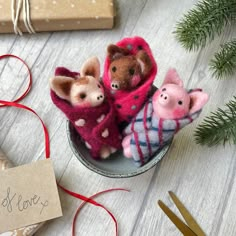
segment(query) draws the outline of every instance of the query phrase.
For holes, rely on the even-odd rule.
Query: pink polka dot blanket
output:
[[[110,153],[104,153],[104,148],[105,147],[109,147],[114,150],[121,148],[121,139],[120,134],[118,130],[115,111],[110,101],[104,100],[100,105],[92,107],[91,106],[87,107],[74,106],[69,102],[65,99],[63,99],[57,95],[54,91],[51,90],[51,98],[53,102],[67,117],[73,125],[89,149],[91,154],[95,159],[100,158],[104,154],[107,157]],[[65,76],[72,79],[76,80],[80,80],[79,73],[75,72],[72,72],[65,68],[60,67],[55,70],[55,76]],[[67,88],[65,83],[64,88],[65,89]],[[103,153],[102,155],[100,150],[103,150]],[[99,88],[101,86],[98,84]]]
[[[151,51],[150,47],[144,39],[140,37],[135,37],[131,38],[124,38],[115,45],[108,46],[108,55],[105,60],[104,69],[103,82],[108,98],[113,101],[114,107],[116,109],[119,123],[126,122],[130,122],[135,115],[139,112],[145,102],[148,98],[149,91],[151,90],[152,84],[157,73],[157,65]],[[131,81],[126,81],[127,77]]]

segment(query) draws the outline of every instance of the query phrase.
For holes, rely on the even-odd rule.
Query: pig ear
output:
[[[81,77],[86,76],[92,76],[98,80],[100,79],[100,65],[99,61],[97,57],[93,57],[89,59],[82,65],[81,72]]]
[[[151,70],[152,66],[152,63],[150,58],[146,52],[142,50],[138,52],[136,56],[137,60],[140,65],[142,73],[142,74],[144,77],[148,75]]]
[[[116,59],[129,54],[129,50],[125,48],[122,48],[116,45],[112,44],[108,46],[107,51],[109,59],[112,61]]]
[[[189,93],[190,99],[190,108],[189,113],[191,114],[196,112],[197,111],[198,111],[203,108],[203,107],[207,102],[209,98],[208,94],[205,93],[200,91],[194,91]]]
[[[57,96],[68,101],[70,101],[70,93],[72,84],[76,81],[73,78],[64,76],[56,76],[50,79],[50,85],[51,89],[55,92]]]
[[[172,68],[170,69],[169,69],[165,77],[164,81],[162,85],[169,84],[175,84],[181,87],[183,87],[183,82],[180,78],[176,70]]]

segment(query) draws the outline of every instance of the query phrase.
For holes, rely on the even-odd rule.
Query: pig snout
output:
[[[113,90],[119,90],[120,88],[120,86],[118,82],[116,81],[115,81],[111,83],[111,86]]]
[[[159,104],[163,106],[167,106],[171,105],[171,96],[169,94],[165,93],[161,93],[159,96],[158,100]]]
[[[103,102],[105,97],[103,93],[98,93],[94,94],[92,98],[92,102],[93,106],[97,106],[101,104],[103,103],[101,102]]]
[[[102,94],[98,94],[97,96],[97,100],[102,100],[103,102],[104,98],[104,95]]]

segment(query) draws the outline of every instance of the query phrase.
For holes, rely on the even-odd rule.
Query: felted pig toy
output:
[[[142,107],[144,103],[148,100],[151,87],[157,72],[157,66],[149,46],[143,38],[139,37],[134,37],[132,38],[124,38],[115,45],[110,45],[108,48],[107,56],[105,60],[103,82],[108,99],[112,101],[116,110],[119,124],[126,123],[126,126]]]
[[[167,74],[161,87],[156,91],[151,99],[146,103],[142,109],[127,127],[124,132],[126,136],[124,138],[122,142],[123,150],[126,157],[134,159],[135,163],[139,166],[141,166],[150,160],[153,155],[171,141],[174,136],[180,129],[189,124],[199,116],[201,110],[208,100],[208,95],[200,89],[191,90],[189,92],[184,89],[182,80],[179,77],[177,73],[174,69],[170,69]]]
[[[113,108],[110,102],[105,99],[103,86],[99,83],[100,75],[100,65],[98,59],[95,57],[86,61],[81,68],[81,73],[72,72],[65,68],[61,67],[57,68],[55,72],[55,77],[50,79],[51,95],[52,100],[57,107],[64,113],[73,125],[85,143],[85,144],[90,150],[91,155],[95,158],[100,158],[104,159],[121,147],[121,138],[117,126],[115,110]]]
[[[148,55],[144,50],[140,50],[134,55],[130,54],[129,49],[117,46],[118,45],[110,44],[107,49],[108,53],[108,56],[111,62],[109,67],[109,71],[111,83],[111,89],[116,90],[127,90],[129,91],[134,89],[143,82],[147,77],[152,67],[152,62]]]

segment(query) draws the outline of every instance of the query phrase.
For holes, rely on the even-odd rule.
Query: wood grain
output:
[[[175,227],[157,206],[157,200],[161,199],[178,214],[177,210],[168,197],[167,191],[171,190],[176,193],[200,224],[207,235],[232,236],[236,234],[235,216],[236,212],[236,178],[235,174],[236,164],[235,146],[217,147],[210,148],[197,145],[194,141],[193,132],[195,128],[209,112],[226,103],[235,93],[235,80],[218,81],[212,77],[207,65],[210,59],[221,43],[236,36],[236,29],[226,29],[224,34],[204,49],[194,52],[186,52],[176,40],[173,33],[176,23],[188,9],[193,7],[197,0],[170,1],[160,0],[142,0],[132,1],[116,0],[117,12],[116,25],[113,30],[105,30],[51,33],[42,33],[35,35],[25,35],[21,37],[13,35],[0,35],[0,54],[13,53],[25,59],[32,69],[34,79],[32,92],[23,100],[24,104],[30,106],[38,112],[49,128],[51,145],[51,153],[57,178],[64,186],[87,196],[108,188],[117,187],[122,187],[130,189],[130,193],[122,192],[110,193],[96,199],[107,206],[115,215],[119,223],[119,232],[121,236],[154,236],[172,236],[181,235]],[[88,57],[96,55],[103,64],[108,44],[115,43],[123,37],[138,35],[144,37],[149,44],[157,61],[159,70],[155,82],[158,87],[161,83],[164,76],[169,67],[176,67],[187,88],[202,87],[211,95],[210,100],[200,117],[195,123],[187,127],[176,136],[170,150],[163,160],[154,168],[140,176],[128,179],[115,180],[100,176],[86,169],[74,156],[69,146],[66,135],[66,120],[62,113],[50,101],[48,80],[52,76],[56,66],[64,66],[74,70],[79,70],[81,65]],[[0,146],[14,164],[19,165],[44,158],[44,146],[42,128],[40,122],[29,113],[12,108],[0,109]],[[101,209],[88,205],[83,210],[78,218],[76,234],[81,236],[86,235],[107,236],[114,235],[114,225],[109,216]],[[0,99],[12,99],[17,97],[27,84],[27,76],[25,68],[19,63],[11,59],[0,62]],[[81,201],[74,199],[60,191],[64,217],[48,222],[41,230],[36,233],[37,236],[70,235],[73,215]]]

